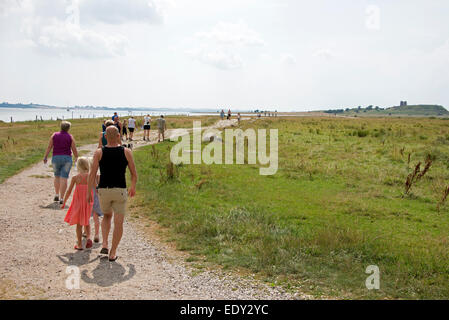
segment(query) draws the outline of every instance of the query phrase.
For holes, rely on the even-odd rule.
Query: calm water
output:
[[[112,116],[114,111],[110,110],[72,110],[68,111],[64,109],[32,109],[10,108],[0,108],[0,120],[6,122],[11,122],[11,116],[14,122],[23,121],[36,120],[36,118],[46,120],[67,119],[69,120],[73,118],[77,119],[82,118],[108,118]],[[193,113],[182,111],[149,111],[145,110],[139,111],[115,110],[119,116],[131,116],[129,115],[139,116],[149,114],[152,116],[157,116],[162,114],[167,115],[187,115],[191,116],[200,115],[199,113]],[[218,113],[209,113],[207,114],[200,114],[203,115],[218,115]]]

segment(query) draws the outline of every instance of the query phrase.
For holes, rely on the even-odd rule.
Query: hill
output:
[[[23,104],[21,103],[13,104],[5,102],[1,103],[0,104],[0,108],[19,108],[24,109],[43,108],[57,108],[53,106],[35,104],[29,103],[31,104]]]
[[[389,114],[396,115],[411,115],[432,116],[442,116],[449,115],[449,111],[443,107],[438,105],[411,105],[409,106],[397,106],[384,110],[384,112]]]
[[[369,106],[366,108],[359,107],[350,109],[348,108],[345,109],[327,110],[323,112],[327,113],[333,113],[342,115],[355,116],[412,116],[433,117],[449,116],[449,111],[442,106],[438,105],[409,105],[405,106],[396,106],[388,108],[384,108]]]

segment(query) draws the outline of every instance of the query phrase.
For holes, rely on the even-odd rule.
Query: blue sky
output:
[[[434,103],[449,107],[449,5],[449,1],[383,0],[320,0],[312,1],[290,0],[71,0],[0,0],[0,100],[11,102],[33,102],[56,105],[105,105],[110,106],[219,108],[301,110],[373,105],[386,107],[399,104],[400,99],[412,103]]]

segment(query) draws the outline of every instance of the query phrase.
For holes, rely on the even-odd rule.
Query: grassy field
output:
[[[0,121],[0,183],[17,172],[42,159],[48,144],[49,139],[52,133],[59,130],[60,121],[33,121],[10,123],[5,123]],[[69,121],[73,124],[70,132],[74,137],[78,146],[97,142],[101,129],[102,119],[74,119]],[[167,128],[191,127],[191,119],[188,117],[179,117],[169,116],[167,119]],[[205,117],[197,117],[209,125],[213,123],[217,117]],[[142,117],[137,117],[137,125],[139,129],[143,121]]]
[[[180,165],[170,171],[169,152],[174,143],[168,142],[134,151],[139,173],[138,196],[133,205],[134,213],[156,221],[165,229],[167,239],[175,241],[177,248],[191,253],[189,260],[201,265],[210,263],[233,269],[241,269],[256,273],[261,278],[271,283],[314,294],[350,298],[449,298],[448,207],[444,204],[437,211],[437,205],[449,183],[449,121],[436,119],[420,119],[268,118],[242,124],[242,128],[279,128],[279,170],[274,176],[260,176],[257,165]],[[409,193],[405,196],[405,181],[419,161],[423,170],[426,159],[432,160],[430,170],[412,186]],[[367,290],[365,286],[365,270],[370,265],[377,265],[380,270],[380,290]]]
[[[0,122],[0,183],[24,168],[43,159],[46,148],[50,137],[52,133],[59,130],[60,121],[47,121],[39,122],[27,121],[29,122],[4,123]],[[74,137],[78,145],[92,143],[98,141],[98,137],[101,130],[101,125],[102,121],[98,119],[77,119],[71,120],[72,126],[70,132]]]

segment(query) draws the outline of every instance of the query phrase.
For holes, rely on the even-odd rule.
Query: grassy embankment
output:
[[[31,121],[11,123],[5,123],[0,121],[0,184],[7,178],[43,158],[50,137],[52,133],[59,130],[60,121]],[[99,134],[101,130],[102,119],[68,119],[73,124],[70,132],[74,137],[78,146],[97,142]],[[187,117],[173,117],[169,116],[167,119],[167,128],[191,127],[191,118]],[[208,123],[215,121],[217,117],[197,117]],[[142,123],[142,117],[137,117],[137,124],[139,129]]]
[[[168,142],[134,151],[139,172],[138,195],[132,205],[134,214],[157,221],[164,228],[167,239],[175,242],[178,249],[192,253],[188,259],[200,267],[214,262],[227,268],[248,270],[271,282],[311,293],[357,298],[449,298],[448,209],[444,204],[438,212],[436,207],[444,189],[449,183],[449,121],[433,119],[377,119],[272,118],[242,123],[242,129],[250,127],[279,129],[279,170],[275,176],[260,176],[257,165],[183,165],[175,167],[174,173],[167,169],[170,149],[175,143]],[[418,161],[424,162],[429,154],[433,162],[431,168],[411,189],[410,193],[404,197],[404,182]],[[370,264],[380,267],[380,290],[368,291],[365,286],[365,270]]]

